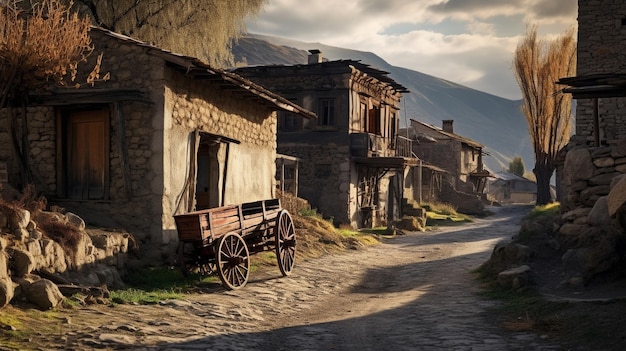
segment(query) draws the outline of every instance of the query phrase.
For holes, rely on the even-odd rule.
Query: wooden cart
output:
[[[250,262],[249,258],[250,254],[274,249],[280,271],[285,276],[290,274],[294,264],[296,239],[293,222],[287,210],[282,209],[278,198],[198,211],[174,216],[179,237],[178,260],[184,274],[194,273],[209,274],[217,272],[225,288],[232,290],[242,288],[248,281]]]

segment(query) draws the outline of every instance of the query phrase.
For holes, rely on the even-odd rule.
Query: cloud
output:
[[[518,42],[525,31],[525,23],[537,23],[541,35],[551,35],[560,33],[568,26],[576,23],[577,0],[397,0],[344,0],[339,4],[332,0],[317,0],[304,3],[298,0],[271,0],[257,19],[248,22],[249,32],[284,37],[309,42],[315,42],[357,50],[374,52],[392,64],[415,70],[507,98],[519,98],[519,91],[511,70],[511,59]]]
[[[472,21],[478,19],[484,20],[499,16],[510,16],[523,15],[527,22],[539,23],[546,22],[548,23],[556,21],[563,22],[571,22],[572,18],[576,19],[577,9],[577,0],[553,0],[549,1],[541,0],[449,0],[428,6],[428,11],[437,16],[442,17],[452,17],[459,20]]]

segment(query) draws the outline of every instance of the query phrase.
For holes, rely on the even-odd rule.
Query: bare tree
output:
[[[0,3],[0,107],[6,107],[7,119],[14,153],[19,163],[23,186],[32,181],[29,166],[28,118],[26,112],[28,92],[42,87],[52,81],[61,84],[72,83],[78,64],[86,58],[93,50],[88,34],[90,24],[88,20],[81,19],[58,0],[42,0],[28,11],[23,11],[23,4],[18,0],[8,0]],[[93,80],[99,78],[97,65],[90,76]]]
[[[256,15],[268,0],[104,0],[75,0],[75,8],[82,14],[90,16],[94,23],[114,31],[148,42],[154,43],[160,47],[179,53],[196,57],[215,66],[232,65],[234,60],[231,50],[233,41],[237,39],[245,29],[245,21],[248,16]]]
[[[567,30],[556,39],[549,41],[537,40],[537,26],[529,26],[525,38],[519,43],[514,56],[514,72],[521,90],[523,100],[522,111],[527,121],[535,155],[535,166],[533,170],[537,181],[537,204],[542,205],[551,202],[550,187],[550,180],[556,167],[555,162],[558,152],[568,143],[572,125],[572,100],[571,95],[562,93],[555,83],[561,78],[574,75],[576,63],[576,44],[574,28]]]

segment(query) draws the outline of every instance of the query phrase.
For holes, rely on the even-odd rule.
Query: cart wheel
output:
[[[245,242],[239,234],[231,232],[223,236],[219,242],[216,252],[217,258],[217,272],[225,288],[232,290],[242,288],[247,282],[249,274],[250,265],[249,256],[249,252]]]
[[[295,261],[296,241],[294,225],[291,217],[288,212],[289,211],[284,210],[279,213],[277,224],[275,231],[275,249],[279,268],[284,277],[291,274]]]
[[[203,254],[203,249],[200,244],[197,244],[193,242],[180,242],[177,251],[177,262],[184,276],[188,276],[192,274],[209,275],[213,274],[215,271],[215,264],[209,260],[209,256]]]

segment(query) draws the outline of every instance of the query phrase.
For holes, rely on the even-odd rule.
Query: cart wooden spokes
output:
[[[248,281],[250,266],[250,255],[262,251],[274,250],[280,272],[285,276],[291,274],[295,261],[296,241],[294,224],[287,210],[282,209],[278,199],[271,199],[198,211],[174,216],[179,237],[178,262],[184,274],[195,273],[206,275],[217,272],[224,287],[231,290],[242,288]]]

